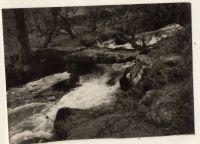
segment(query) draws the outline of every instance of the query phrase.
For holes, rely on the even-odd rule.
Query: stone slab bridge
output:
[[[122,63],[133,60],[139,55],[139,51],[132,50],[126,49],[119,49],[99,48],[97,47],[87,48],[83,46],[81,46],[77,48],[71,47],[56,47],[41,49],[35,50],[35,57],[42,62],[42,61],[46,61],[55,60],[62,61],[66,63],[84,63],[103,64]]]

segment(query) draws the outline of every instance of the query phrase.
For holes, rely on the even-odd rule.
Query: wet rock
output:
[[[8,110],[10,111],[8,111],[8,115],[9,129],[10,129],[17,123],[21,122],[22,121],[28,117],[29,117],[33,115],[42,111],[47,105],[44,103],[32,103],[24,105]]]
[[[45,77],[40,79],[40,80],[35,81],[27,83],[26,86],[28,90],[28,91],[36,93],[40,93],[45,91],[49,89],[54,85],[57,83],[61,82],[61,81],[69,79],[69,73],[65,72],[63,73],[61,73],[48,76]]]
[[[144,69],[147,67],[140,62],[136,62],[135,64],[130,67],[130,71],[129,74],[130,72],[129,80],[130,82],[132,87],[136,87],[138,83],[141,79],[143,77]]]
[[[120,84],[120,88],[125,91],[129,90],[131,86],[129,79],[128,80],[127,75],[129,71],[129,69],[126,69],[124,73],[120,79],[119,82]]]
[[[137,57],[136,61],[130,66],[126,69],[121,79],[120,80],[120,87],[125,90],[127,90],[131,88],[132,86],[132,88],[136,88],[143,77],[145,70],[151,68],[152,64],[150,60],[149,62],[148,60],[149,59],[144,56],[140,56],[142,57]]]
[[[72,120],[73,116],[81,113],[83,111],[79,109],[67,108],[62,108],[58,110],[54,123],[54,127],[55,135],[56,139],[63,140],[61,139],[65,139],[71,134],[69,133],[71,126],[70,128],[70,123]]]

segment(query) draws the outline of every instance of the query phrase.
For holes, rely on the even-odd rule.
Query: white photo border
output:
[[[198,0],[179,0],[181,1],[173,0],[115,0],[95,0],[97,1],[91,0],[0,0],[0,32],[0,91],[0,144],[9,144],[8,137],[8,121],[7,114],[6,91],[5,78],[4,55],[3,35],[2,16],[2,8],[21,8],[44,7],[56,7],[79,6],[83,6],[88,5],[86,6],[99,5],[109,5],[132,4],[139,4],[162,3],[170,3],[187,2],[191,3],[192,9],[192,38],[193,42],[192,46],[193,50],[193,76],[194,98],[195,125],[195,134],[189,135],[165,136],[146,137],[138,138],[114,139],[105,139],[75,140],[71,140],[55,142],[50,142],[50,144],[66,144],[64,143],[71,144],[103,144],[101,143],[108,144],[166,144],[197,144],[200,140],[200,81],[200,74],[199,76],[200,67],[199,69],[200,63],[200,15],[199,17],[200,1]]]

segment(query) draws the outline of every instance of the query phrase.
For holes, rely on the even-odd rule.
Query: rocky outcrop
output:
[[[144,55],[137,56],[134,64],[127,69],[124,73],[123,82],[126,77],[126,84],[129,84],[130,86],[127,96],[132,98],[135,103],[138,115],[143,116],[148,122],[166,128],[166,133],[188,133],[194,131],[193,118],[193,101],[192,94],[193,96],[192,82],[192,78],[186,78],[191,76],[186,73],[186,66],[183,57],[176,55],[171,55],[159,56],[159,61]],[[123,88],[122,84],[121,86],[122,90]]]

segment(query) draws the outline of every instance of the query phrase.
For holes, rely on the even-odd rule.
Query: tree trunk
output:
[[[59,10],[60,9],[53,9],[52,7],[51,11],[53,18],[53,20],[52,25],[50,29],[47,33],[46,40],[43,47],[46,48],[51,41],[52,39],[53,34],[56,29],[57,25],[57,17]]]
[[[26,26],[24,14],[24,10],[22,9],[15,9],[14,11],[15,15],[16,27],[17,38],[20,45],[20,58],[19,62],[22,63],[29,63],[32,56],[31,55],[30,45],[28,37],[27,27]]]
[[[92,16],[91,21],[91,25],[92,31],[95,31],[97,28],[96,23],[97,25],[97,23],[98,9],[96,8],[92,14],[91,18]],[[106,19],[105,24],[107,21]]]

